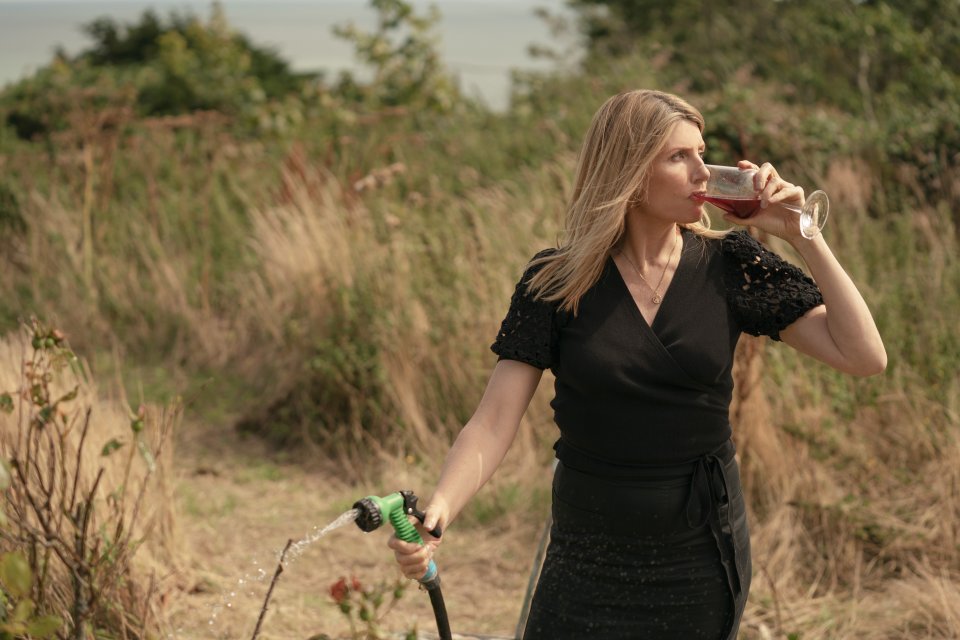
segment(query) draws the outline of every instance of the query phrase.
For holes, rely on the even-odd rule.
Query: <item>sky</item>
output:
[[[0,4],[92,4],[91,0],[0,0]],[[293,0],[293,2],[306,5],[341,4],[347,2],[361,6],[369,6],[368,0]],[[533,7],[540,6],[557,6],[563,3],[554,0],[510,0],[510,4]],[[507,0],[441,0],[445,4],[466,4],[485,5],[505,4]],[[226,6],[233,4],[255,4],[270,5],[268,0],[219,0]],[[174,5],[195,4],[197,3],[181,0],[152,0],[152,4],[160,6],[165,5]],[[105,0],[107,2],[118,4],[142,4],[142,0]],[[426,6],[436,2],[432,0],[410,0],[411,4],[418,6]],[[97,4],[104,4],[103,0]]]
[[[409,0],[419,12],[434,4],[440,9],[442,20],[435,32],[440,36],[440,50],[445,62],[468,94],[481,96],[493,109],[505,107],[508,98],[511,69],[545,69],[548,62],[532,58],[527,51],[530,44],[557,46],[545,23],[534,15],[534,8],[545,7],[552,13],[564,12],[565,0]],[[49,62],[58,45],[71,55],[90,47],[90,40],[80,31],[80,26],[106,14],[122,24],[133,22],[150,6],[164,18],[171,11],[207,17],[212,0],[0,0],[0,88],[25,77]],[[368,0],[221,0],[231,26],[248,35],[255,44],[274,49],[298,71],[322,71],[331,77],[343,69],[361,73],[349,43],[332,35],[332,26],[354,21],[364,31],[372,27],[375,14]]]

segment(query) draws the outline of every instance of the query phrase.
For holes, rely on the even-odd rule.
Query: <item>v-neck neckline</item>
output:
[[[681,237],[680,255],[673,275],[666,289],[661,296],[661,301],[651,322],[646,320],[623,275],[612,254],[608,258],[615,272],[624,292],[628,298],[631,306],[641,323],[649,329],[659,340],[659,336],[656,329],[659,325],[659,321],[664,312],[664,308],[672,297],[671,292],[680,275],[685,262],[687,230],[680,229]]]

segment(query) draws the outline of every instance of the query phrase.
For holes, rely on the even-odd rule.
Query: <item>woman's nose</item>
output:
[[[697,165],[694,172],[694,178],[695,182],[701,182],[705,181],[710,177],[710,173],[702,158],[697,160]]]

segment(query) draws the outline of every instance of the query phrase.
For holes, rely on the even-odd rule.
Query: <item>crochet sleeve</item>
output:
[[[508,312],[503,320],[495,341],[491,346],[492,351],[498,355],[500,360],[506,359],[520,361],[541,369],[549,369],[552,364],[552,356],[555,339],[555,318],[557,307],[555,303],[536,300],[527,288],[527,283],[537,270],[528,267],[519,281],[512,296]],[[535,259],[553,252],[552,248],[536,254]]]
[[[780,341],[780,332],[813,308],[824,303],[819,289],[812,279],[795,266],[765,248],[745,231],[737,231],[726,235],[721,243],[725,261],[727,299],[742,331],[752,335],[765,335]]]

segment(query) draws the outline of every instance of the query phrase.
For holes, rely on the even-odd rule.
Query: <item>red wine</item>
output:
[[[754,214],[760,207],[760,199],[755,197],[734,197],[701,195],[697,195],[696,198],[708,202],[733,215],[740,218],[748,218]]]

